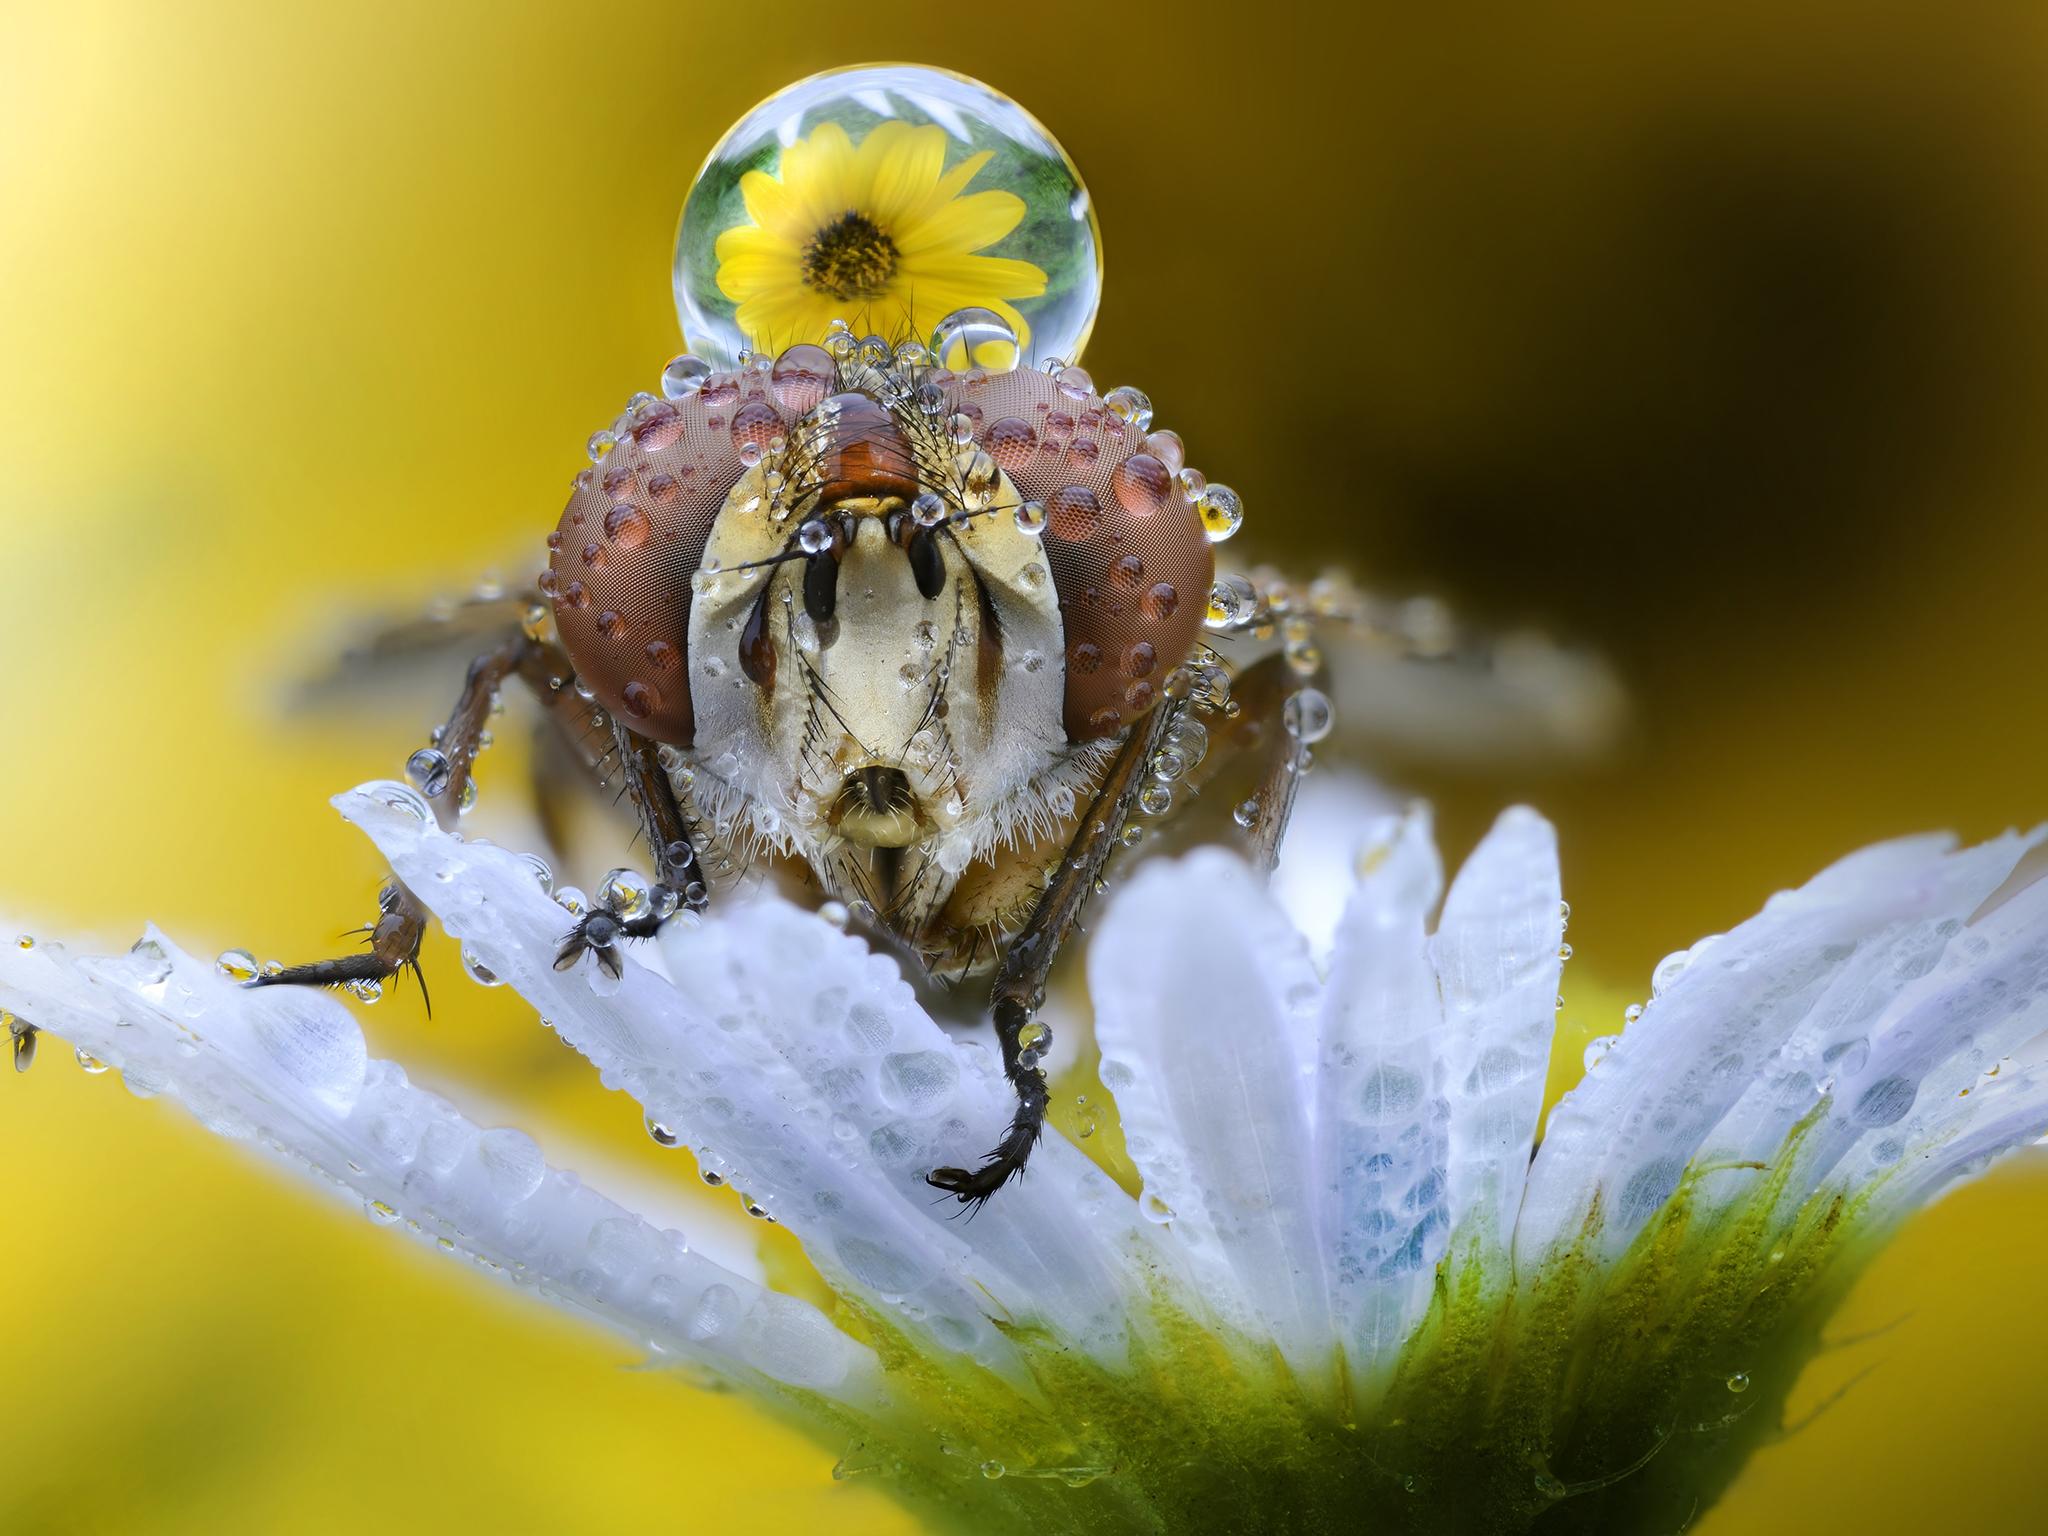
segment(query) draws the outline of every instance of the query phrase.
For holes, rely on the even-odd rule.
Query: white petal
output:
[[[1447,1131],[1450,1114],[1441,1055],[1443,1013],[1425,929],[1442,891],[1442,872],[1425,807],[1383,820],[1370,828],[1361,862],[1365,870],[1337,927],[1321,1024],[1316,1178],[1329,1254],[1332,1303],[1356,1381],[1369,1382],[1392,1365],[1400,1344],[1427,1307],[1433,1274],[1448,1235]]]
[[[248,988],[229,982],[152,930],[127,956],[72,961],[50,944],[0,950],[0,1004],[120,1071],[131,1092],[180,1100],[209,1130],[248,1143],[344,1195],[374,1220],[390,1224],[673,1356],[699,1362],[740,1383],[762,1376],[861,1405],[877,1399],[880,1372],[872,1354],[807,1303],[773,1293],[687,1249],[680,1233],[662,1231],[545,1161],[540,1146],[517,1129],[480,1129],[441,1097],[412,1086],[397,1065],[368,1058],[361,1032],[337,998],[301,988]]]
[[[392,804],[403,786],[371,786],[336,800],[448,928],[529,1001],[619,1089],[793,1231],[826,1278],[909,1328],[1022,1381],[1015,1350],[993,1321],[1041,1324],[1106,1355],[1121,1347],[1125,1308],[1148,1241],[1125,1196],[1072,1149],[1049,1134],[1024,1181],[968,1221],[922,1178],[936,1162],[973,1163],[996,1138],[1015,1106],[980,1045],[955,1046],[918,1007],[896,964],[812,915],[772,900],[736,905],[712,921],[674,920],[661,943],[672,984],[626,952],[624,981],[595,990],[590,960],[559,973],[550,962],[570,922],[515,854],[438,832]]]
[[[1267,1331],[1298,1364],[1321,1363],[1327,1353],[1329,1322],[1315,1208],[1308,1105],[1313,1067],[1312,1020],[1321,998],[1300,938],[1240,859],[1206,848],[1177,861],[1148,864],[1117,895],[1090,948],[1088,967],[1106,1085],[1114,1092],[1132,1157],[1144,1175],[1146,1213],[1170,1224],[1220,1309],[1233,1321]]]
[[[1904,977],[1885,977],[1885,963],[1913,956],[1915,943],[1901,931],[1945,903],[1953,903],[1998,873],[1945,881],[1949,839],[1915,838],[1871,847],[1838,862],[1799,890],[1774,896],[1760,915],[1659,968],[1666,982],[1634,1026],[1554,1112],[1532,1174],[1517,1239],[1518,1258],[1537,1261],[1557,1242],[1575,1234],[1598,1196],[1603,1212],[1600,1252],[1617,1254],[1676,1186],[1686,1165],[1757,1078],[1764,1093],[1781,1092],[1799,1115],[1814,1101],[1796,1075],[1770,1068],[1810,1017],[1813,1037],[1839,1043],[1856,1036],[1868,1011],[1885,1007]],[[1732,1128],[1730,1145],[1751,1149],[1771,1135],[1760,1111],[1746,1108]]]
[[[1444,1006],[1445,1034],[1442,1053],[1448,1102],[1449,1214],[1453,1243],[1475,1243],[1478,1253],[1506,1255],[1523,1194],[1555,1025],[1563,924],[1555,836],[1550,823],[1524,807],[1505,811],[1462,868],[1451,886],[1431,949]]]
[[[1399,812],[1401,804],[1384,786],[1360,773],[1320,768],[1301,781],[1271,884],[1272,893],[1319,962],[1329,957],[1337,927],[1356,880],[1356,864],[1363,842],[1382,820]]]
[[[1907,866],[1888,861],[1876,873],[1895,901],[1883,910],[1773,1056],[1743,1071],[1755,1079],[1701,1145],[1700,1161],[1727,1169],[1701,1180],[1700,1199],[1709,1210],[1738,1198],[1753,1181],[1745,1165],[1771,1162],[1783,1154],[1788,1137],[1827,1092],[1833,1105],[1823,1122],[1803,1133],[1797,1148],[1801,1172],[1785,1193],[1789,1201],[1802,1198],[1865,1132],[1871,1111],[1905,1110],[1897,1091],[1908,1073],[1915,1081],[1967,1031],[1922,1028],[1918,1045],[1932,1054],[1916,1071],[1907,1064],[1914,1027],[1898,1018],[1923,1012],[1923,1000],[1946,991],[1958,974],[1981,972],[1980,939],[1964,927],[1964,920],[2008,872],[2019,852],[2016,838],[1945,856],[1946,838],[1891,846],[1896,850],[1925,849],[1926,857]],[[2012,931],[2010,913],[1993,930]],[[1977,1069],[1966,1065],[1962,1086]]]
[[[1902,988],[1868,1031],[1869,1050],[1840,1062],[1824,1122],[1800,1149],[1802,1179],[1853,1193],[1872,1180],[1891,1181],[1894,1169],[1970,1160],[1977,1152],[1957,1153],[1957,1143],[1977,1144],[1997,1116],[2029,1113],[2039,1103],[2037,1054],[2029,1045],[2048,1027],[2048,946],[2048,884],[2034,884],[1972,921],[1962,922],[1986,893],[1966,888],[1949,913],[1955,931],[1934,966]],[[2021,853],[2014,838],[1981,849],[1999,854],[1988,881],[1994,890]],[[2045,1128],[2037,1106],[2030,1129]]]

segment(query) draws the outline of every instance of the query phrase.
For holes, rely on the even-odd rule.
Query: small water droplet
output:
[[[1283,709],[1283,720],[1290,735],[1305,744],[1312,744],[1327,737],[1334,724],[1333,709],[1327,696],[1316,688],[1301,688],[1290,697]]]
[[[243,949],[228,949],[219,955],[215,963],[216,973],[236,983],[246,983],[262,972],[252,954]]]
[[[461,947],[461,965],[472,980],[485,987],[496,987],[504,984],[503,980],[486,966],[471,946],[466,943]]]

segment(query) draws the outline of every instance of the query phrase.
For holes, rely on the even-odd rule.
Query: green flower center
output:
[[[862,214],[850,210],[824,228],[805,246],[801,260],[803,280],[809,287],[839,300],[873,300],[883,295],[898,266],[898,250],[889,236]]]

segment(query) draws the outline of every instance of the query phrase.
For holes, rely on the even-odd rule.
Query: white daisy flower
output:
[[[2047,1128],[2048,859],[2041,831],[1964,850],[1933,836],[1867,848],[1659,967],[1648,1005],[1539,1127],[1565,921],[1552,828],[1527,809],[1506,812],[1445,890],[1425,810],[1388,815],[1341,780],[1305,800],[1277,895],[1221,851],[1142,866],[1111,896],[1087,959],[1103,1071],[1143,1185],[1133,1194],[1052,1131],[1022,1180],[968,1219],[924,1184],[931,1166],[972,1163],[1013,1107],[991,1052],[940,1029],[889,960],[815,915],[770,899],[672,925],[617,981],[552,965],[566,918],[525,857],[442,832],[409,787],[374,783],[336,801],[485,969],[511,984],[672,1142],[796,1234],[839,1302],[832,1315],[731,1272],[560,1168],[522,1131],[483,1128],[367,1052],[344,1004],[327,994],[243,987],[151,930],[127,955],[85,960],[43,941],[0,948],[0,1007],[230,1136],[317,1177],[371,1216],[763,1399],[839,1456],[839,1474],[877,1478],[938,1527],[983,1532],[1426,1529],[1676,1529],[1718,1494],[1751,1450],[1778,1430],[1786,1391],[1845,1285],[1903,1216]]]

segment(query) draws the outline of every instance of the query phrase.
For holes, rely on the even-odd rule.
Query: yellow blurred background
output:
[[[152,916],[192,948],[311,958],[368,913],[379,869],[324,797],[397,768],[436,710],[281,718],[281,686],[348,613],[404,612],[492,567],[530,572],[590,433],[676,349],[667,262],[682,193],[716,135],[761,95],[811,70],[881,56],[948,64],[1010,91],[1051,126],[1090,178],[1109,257],[1092,373],[1147,389],[1200,464],[1245,492],[1251,553],[1354,573],[1605,647],[1639,700],[1627,753],[1606,771],[1534,781],[1405,774],[1437,797],[1454,853],[1506,797],[1530,796],[1560,822],[1574,920],[1560,1061],[1611,1028],[1655,962],[1859,842],[1932,825],[1978,835],[2048,816],[2040,590],[2047,565],[2048,12],[2019,4],[1614,6],[1308,16],[1213,3],[1148,14],[1085,7],[259,4],[8,0],[0,38],[0,912],[122,943]],[[871,1489],[831,1483],[829,1456],[728,1400],[631,1366],[630,1353],[372,1229],[52,1051],[28,1079],[0,1084],[4,1531],[415,1529],[907,1532],[910,1524]],[[1818,1360],[1793,1395],[1794,1414],[1877,1367],[1810,1428],[1763,1453],[1698,1530],[2038,1531],[2048,1166],[2009,1166],[1917,1220],[1856,1290],[1837,1329],[1897,1328]],[[437,935],[432,1022],[405,991],[364,1016],[373,1047],[443,1088],[650,1179],[695,1185],[508,994],[469,987]],[[483,760],[485,811],[519,784],[511,745]]]

